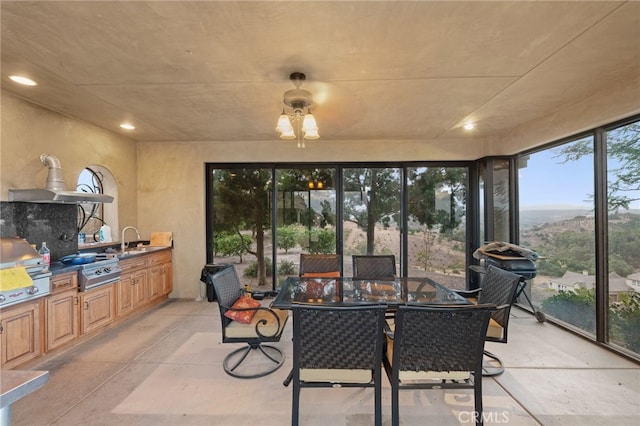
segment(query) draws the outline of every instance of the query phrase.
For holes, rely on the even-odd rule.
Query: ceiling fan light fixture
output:
[[[280,138],[283,139],[289,140],[292,139],[296,139],[296,136],[294,131],[291,127],[289,130],[286,130],[281,133]]]
[[[313,104],[313,98],[311,92],[300,88],[302,82],[306,80],[305,74],[298,72],[290,73],[290,78],[296,89],[291,89],[286,91],[283,96],[284,109],[278,119],[276,130],[281,133],[280,137],[283,139],[298,139],[298,147],[305,147],[303,139],[317,139],[321,136],[319,136],[317,124],[314,117],[311,113],[310,108]],[[289,108],[292,112],[286,113],[285,108]],[[294,130],[294,126],[297,127],[297,136]],[[306,114],[303,109],[307,109]]]
[[[275,130],[282,133],[286,132],[290,132],[293,131],[289,117],[287,114],[286,115],[283,108],[282,114],[279,117],[277,124],[277,126]]]

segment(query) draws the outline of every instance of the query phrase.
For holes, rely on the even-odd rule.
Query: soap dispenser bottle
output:
[[[101,243],[104,242],[112,242],[111,229],[108,225],[104,224],[103,224],[100,229],[99,234],[99,239]]]

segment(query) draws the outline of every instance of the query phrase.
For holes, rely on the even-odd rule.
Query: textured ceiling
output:
[[[432,140],[471,137],[461,127],[467,119],[478,123],[472,137],[498,136],[580,100],[622,79],[636,80],[640,72],[640,2],[534,2],[443,2],[319,2],[151,1],[145,2],[1,1],[2,89],[51,109],[143,141],[277,140],[274,128],[282,106],[282,93],[294,87],[288,79],[290,72],[303,71],[308,77],[302,87],[313,92],[315,114],[322,139],[346,140],[393,139],[419,139]],[[9,74],[26,74],[40,83],[35,87],[21,87],[6,79]],[[120,130],[117,125],[128,119],[138,127],[133,133]]]

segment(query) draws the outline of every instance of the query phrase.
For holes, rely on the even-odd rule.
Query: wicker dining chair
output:
[[[396,263],[394,255],[352,255],[353,275],[353,279],[394,279],[396,276]]]
[[[283,331],[288,319],[288,311],[262,307],[258,301],[245,295],[236,271],[234,267],[229,267],[216,274],[211,279],[219,307],[222,329],[222,343],[246,343],[247,346],[238,348],[226,356],[223,362],[223,370],[231,376],[239,378],[255,378],[264,376],[275,371],[283,365],[285,358],[283,351],[272,345],[263,344],[267,342],[279,342]],[[267,360],[266,364],[261,362],[250,365],[244,362],[252,352],[261,353]]]
[[[462,295],[472,302],[479,304],[493,304],[497,306],[496,310],[492,312],[486,338],[487,342],[507,343],[508,337],[508,330],[511,308],[515,300],[516,293],[520,284],[523,279],[520,275],[504,270],[493,265],[489,265],[485,270],[481,288],[469,291],[455,291]],[[504,373],[504,363],[498,356],[491,352],[485,350],[483,354],[494,361],[484,365],[484,376],[494,376]]]
[[[372,305],[343,306],[297,305],[292,306],[293,316],[293,363],[292,380],[293,384],[292,407],[292,425],[299,425],[300,388],[337,387],[374,387],[374,425],[381,426],[382,392],[381,375],[383,343],[384,312],[387,306],[377,304]]]
[[[449,389],[466,388],[474,390],[474,400],[478,423],[482,425],[482,366],[484,343],[491,312],[496,307],[492,305],[478,305],[436,306],[400,305],[396,313],[395,322],[391,324],[386,323],[387,349],[383,362],[392,390],[392,426],[399,426],[399,389]],[[428,424],[429,420],[422,418],[421,423]]]
[[[300,255],[299,272],[299,277],[341,277],[340,258],[338,254],[310,254],[302,253]]]

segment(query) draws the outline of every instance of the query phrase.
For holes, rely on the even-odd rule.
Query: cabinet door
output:
[[[83,335],[89,333],[110,323],[115,319],[115,306],[113,286],[112,284],[103,286],[81,293],[81,329]]]
[[[132,287],[132,299],[133,311],[139,307],[144,305],[148,301],[147,294],[147,272],[148,271],[144,270],[134,272]]]
[[[16,365],[20,364],[37,357],[42,354],[41,313],[41,304],[42,300],[38,299],[37,301],[27,302],[11,307],[3,309],[0,313],[0,365],[4,368],[11,368]]]
[[[151,267],[149,271],[150,272],[149,287],[149,300],[152,301],[162,296],[163,280],[163,265],[156,265]]]
[[[131,272],[130,274],[121,275],[119,282],[116,284],[117,288],[117,316],[120,317],[126,315],[131,312],[133,308],[132,297],[134,276]]]
[[[172,263],[170,258],[169,262],[164,265],[164,269],[163,274],[164,277],[163,282],[162,295],[167,295],[171,293],[173,289],[173,278]]]
[[[45,351],[49,351],[75,339],[79,335],[78,312],[78,296],[76,290],[72,290],[52,295],[47,298],[46,305],[46,346]]]

